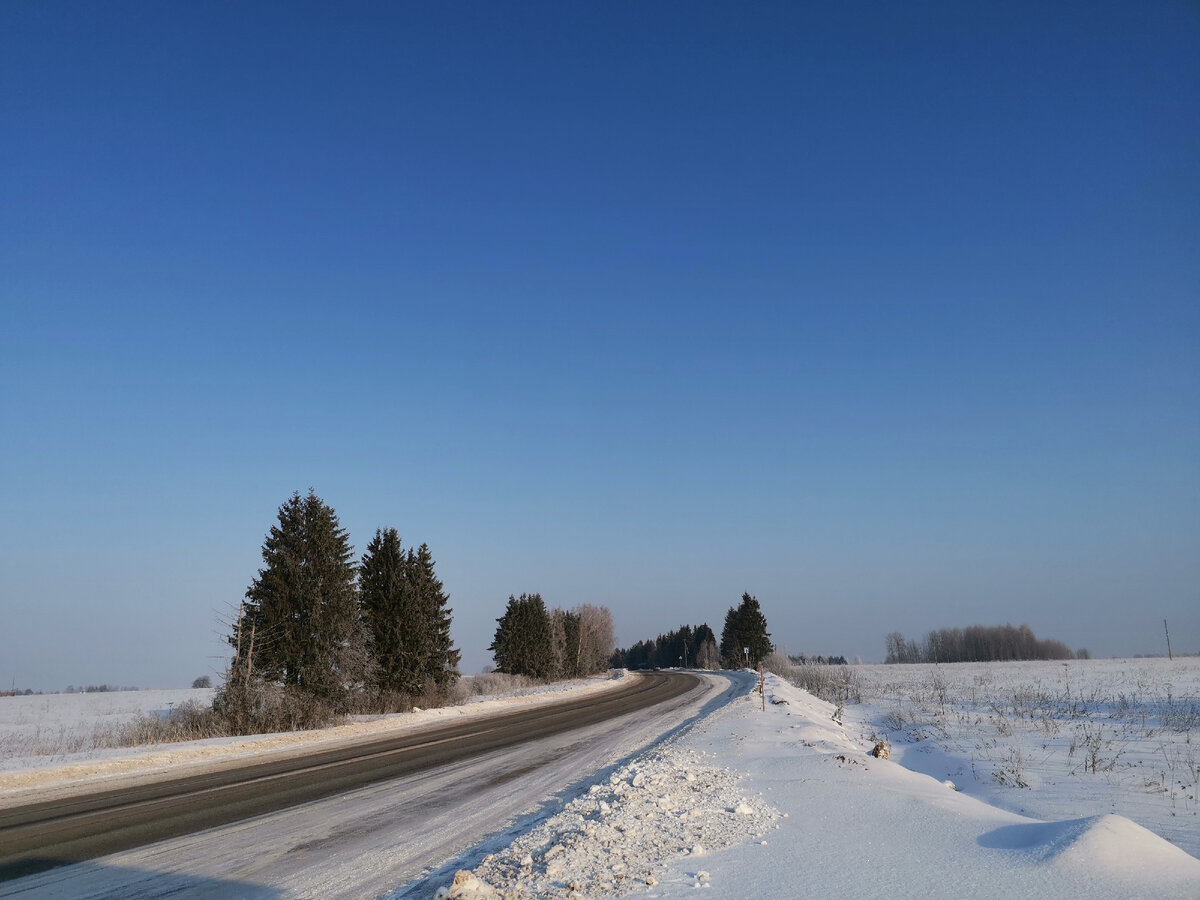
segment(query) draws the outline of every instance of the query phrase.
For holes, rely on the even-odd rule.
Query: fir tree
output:
[[[459,651],[454,648],[450,632],[452,611],[448,606],[449,598],[434,571],[434,562],[427,544],[421,544],[414,559],[410,559],[410,577],[414,587],[417,609],[422,620],[420,632],[422,643],[421,676],[443,687],[458,678]]]
[[[497,620],[498,624],[493,643],[490,647],[498,671],[510,674],[519,674],[541,679],[550,678],[554,667],[554,649],[549,615],[540,594],[523,594],[518,598],[510,595],[505,613]]]
[[[767,623],[756,597],[744,592],[741,604],[735,608],[731,607],[727,613],[720,643],[720,652],[723,665],[727,668],[739,668],[748,664],[745,649],[749,649],[749,666],[756,666],[774,649],[767,631]]]
[[[381,690],[416,694],[428,683],[444,686],[458,677],[459,652],[453,648],[450,632],[451,618],[442,582],[435,575],[433,558],[426,543],[416,551],[405,551],[395,528],[378,530],[360,564],[360,591],[364,616],[371,636],[371,648],[376,664],[376,686]]]
[[[278,525],[272,527],[261,547],[264,565],[247,590],[241,633],[228,638],[241,654],[253,647],[253,657],[244,664],[265,680],[273,680],[338,707],[346,697],[348,690],[365,677],[368,668],[364,634],[358,609],[353,552],[347,533],[340,525],[336,513],[310,490],[306,498],[296,493],[278,509]]]
[[[416,595],[411,579],[412,559],[411,551],[406,555],[396,528],[378,529],[360,563],[360,593],[363,613],[370,636],[370,645],[376,668],[375,684],[380,690],[416,692],[420,687],[421,677],[420,654],[414,647],[414,633],[420,625]]]

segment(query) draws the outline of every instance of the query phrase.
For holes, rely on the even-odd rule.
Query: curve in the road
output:
[[[700,685],[696,677],[679,673],[653,673],[630,679],[630,685],[601,695],[535,706],[503,715],[481,717],[407,734],[265,763],[246,765],[194,776],[0,810],[0,882],[22,876],[226,824],[421,771],[516,744],[590,725],[678,697]]]

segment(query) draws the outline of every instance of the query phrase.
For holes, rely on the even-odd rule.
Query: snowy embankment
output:
[[[390,896],[428,900],[440,884],[450,898],[678,897],[699,888],[729,898],[880,894],[895,897],[1200,897],[1200,861],[1122,815],[1112,815],[1096,785],[1109,784],[1115,768],[1068,779],[1075,793],[1057,790],[1052,813],[1032,818],[953,789],[940,766],[961,766],[950,753],[919,752],[911,714],[905,717],[906,734],[895,732],[891,761],[868,754],[890,707],[866,705],[845,709],[838,725],[835,707],[768,675],[766,698],[747,693],[755,680],[748,672],[709,673],[709,692],[697,700],[710,714],[653,710],[618,728],[598,727],[538,745],[547,764],[531,762],[532,747],[514,748],[438,774],[405,779],[97,861],[36,876],[29,890],[64,896],[155,896],[210,885],[269,889],[273,896],[376,896],[402,883]],[[293,754],[474,715],[557,699],[552,691],[346,725],[325,731],[30,759],[8,756],[0,768],[0,806],[63,791],[187,773],[271,754]],[[42,702],[41,717],[31,727],[52,728],[51,697],[0,700],[0,726],[19,731],[5,716],[22,710],[14,701]],[[618,682],[594,680],[552,690],[606,691]],[[412,872],[434,858],[452,864],[414,882]],[[663,742],[653,736],[673,729],[680,715],[693,722]],[[998,749],[982,731],[978,739],[989,755]],[[95,703],[122,703],[121,697],[98,695]],[[1013,724],[997,713],[992,730]],[[448,873],[469,866],[451,886]],[[904,768],[912,760],[931,774]]]
[[[843,667],[862,703],[846,706],[846,725],[865,739],[883,737],[891,744],[891,759],[940,780],[952,780],[960,791],[1005,809],[1047,821],[1089,813],[1117,813],[1135,821],[1200,858],[1200,657],[1174,659],[1125,659],[863,666]]]
[[[125,748],[100,749],[89,743],[90,735],[145,715],[165,711],[186,701],[210,702],[212,690],[144,691],[39,695],[0,698],[0,808],[100,787],[119,786],[127,781],[171,777],[268,758],[301,754],[432,726],[463,717],[490,715],[557,700],[569,695],[574,698],[606,692],[620,686],[624,673],[528,688],[509,695],[477,698],[462,706],[417,710],[410,713],[365,717],[351,723],[321,730],[199,740]]]
[[[679,897],[699,888],[730,898],[876,894],[891,897],[1200,897],[1200,861],[1128,819],[1110,814],[1045,822],[1000,809],[958,792],[950,785],[869,754],[871,743],[834,721],[835,708],[769,674],[765,701],[757,694],[744,695],[648,753],[639,756],[525,834],[505,846],[495,846],[473,871],[462,871],[438,892],[448,898],[593,898],[634,894],[657,898]],[[402,888],[393,897],[412,896]]]

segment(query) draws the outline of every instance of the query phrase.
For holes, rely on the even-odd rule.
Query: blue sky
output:
[[[286,497],[311,487],[337,510],[360,554],[377,527],[395,526],[407,544],[429,543],[450,596],[465,669],[478,671],[508,594],[539,590],[551,605],[608,604],[622,644],[701,620],[717,627],[744,590],[758,595],[776,640],[791,651],[882,658],[886,632],[1011,622],[1104,656],[1162,651],[1161,619],[1170,619],[1175,648],[1200,652],[1200,23],[1193,4],[955,3],[4,4],[0,18],[0,681],[49,690],[87,682],[173,687],[221,670],[221,623],[259,569],[261,542]]]

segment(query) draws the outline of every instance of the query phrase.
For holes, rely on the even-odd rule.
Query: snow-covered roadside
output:
[[[665,736],[723,704],[726,696],[738,690],[728,675],[713,673],[695,691],[618,718],[537,739],[436,768],[246,820],[0,884],[0,897],[52,897],[103,900],[172,897],[316,898],[344,900],[384,896],[401,884],[409,886],[410,896],[425,900],[461,866],[478,864],[486,852],[472,848],[502,846],[551,815],[630,760],[654,749]],[[447,872],[440,866],[448,860],[457,861]]]
[[[672,898],[701,887],[730,898],[878,894],[890,897],[1200,897],[1200,861],[1126,818],[1110,814],[1046,823],[992,807],[934,779],[869,755],[869,747],[833,720],[834,707],[769,675],[765,711],[759,694],[740,697],[660,747],[630,762],[532,831],[493,851],[474,871],[460,873],[441,893],[449,898],[596,898],[637,893],[652,898]]]
[[[483,697],[461,706],[419,710],[410,713],[382,716],[322,730],[202,740],[50,756],[0,756],[0,808],[103,787],[119,786],[130,780],[146,780],[192,774],[218,767],[290,756],[436,726],[450,720],[491,715],[559,700],[601,694],[621,686],[627,673],[618,673],[558,683],[499,697]],[[30,700],[45,703],[47,697],[5,698],[5,704]],[[50,714],[39,727],[51,728],[63,725]],[[16,705],[0,711],[11,713]]]
[[[487,896],[485,885],[505,885],[509,897],[550,897],[566,892],[567,896],[622,895],[638,887],[655,885],[662,860],[682,854],[700,864],[709,853],[755,838],[762,838],[780,813],[759,797],[747,798],[742,791],[739,776],[727,769],[705,764],[701,755],[692,750],[670,746],[647,753],[569,803],[564,810],[513,842],[504,852],[488,855],[474,873],[475,882],[461,877],[456,894],[444,887],[438,897]],[[706,883],[706,873],[696,872],[697,885]]]

